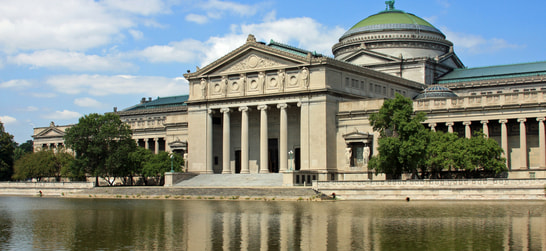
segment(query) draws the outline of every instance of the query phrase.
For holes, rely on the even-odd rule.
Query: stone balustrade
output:
[[[546,101],[546,91],[527,91],[529,92],[506,93],[482,95],[440,99],[425,99],[416,101],[413,108],[417,111],[435,109],[433,110],[444,109],[448,110],[453,109],[465,109],[481,107],[503,106],[514,105],[520,106],[531,105],[535,105]]]

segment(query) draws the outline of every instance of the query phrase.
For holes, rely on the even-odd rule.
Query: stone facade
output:
[[[471,137],[473,132],[481,131],[498,142],[505,151],[510,178],[546,178],[546,140],[544,122],[546,114],[546,63],[542,62],[516,65],[466,69],[453,50],[453,46],[440,31],[422,20],[422,27],[386,23],[352,27],[333,48],[333,58],[275,42],[267,44],[258,42],[251,34],[243,45],[212,63],[184,76],[189,81],[189,95],[143,100],[139,104],[116,113],[132,127],[136,144],[157,152],[163,151],[185,153],[188,172],[213,174],[299,172],[292,183],[301,184],[313,181],[384,179],[384,175],[375,175],[366,168],[369,158],[377,153],[378,133],[373,131],[368,119],[370,114],[378,111],[385,99],[393,98],[396,93],[414,99],[414,110],[426,112],[427,116],[425,123],[432,130],[455,132],[464,137]],[[35,128],[35,148],[62,143],[63,127],[53,125],[48,128]],[[377,13],[377,15],[396,15],[403,24],[406,13],[395,10]]]

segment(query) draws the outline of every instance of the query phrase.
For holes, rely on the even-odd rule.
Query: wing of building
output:
[[[391,7],[364,19],[346,32],[332,48],[334,58],[274,41],[267,43],[259,42],[250,34],[244,44],[212,63],[184,76],[189,82],[189,95],[142,100],[135,106],[116,112],[133,129],[135,142],[156,152],[163,151],[188,153],[188,171],[199,173],[271,173],[294,171],[310,175],[319,180],[355,180],[385,178],[373,175],[367,168],[368,158],[376,154],[378,134],[369,124],[368,116],[378,110],[385,99],[393,98],[396,93],[414,99],[414,110],[428,113],[426,123],[431,129],[457,133],[462,136],[471,137],[473,131],[482,130],[501,145],[506,154],[510,178],[546,178],[546,150],[544,120],[546,113],[546,62],[474,68],[466,68],[454,52],[453,45],[442,32],[422,18]],[[35,144],[43,146],[42,137],[48,136],[35,129]]]

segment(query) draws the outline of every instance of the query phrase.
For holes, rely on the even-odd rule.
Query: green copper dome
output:
[[[396,10],[394,11],[384,11],[366,18],[355,25],[350,29],[354,29],[362,27],[374,25],[391,24],[413,24],[422,25],[430,27],[435,27],[423,19],[412,14],[403,12],[403,11]]]
[[[407,13],[400,10],[392,9],[377,13],[362,20],[349,29],[341,38],[344,38],[357,33],[363,33],[380,31],[391,30],[405,30],[426,31],[440,34],[445,37],[442,32],[425,20],[410,13]]]

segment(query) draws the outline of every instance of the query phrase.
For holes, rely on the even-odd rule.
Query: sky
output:
[[[194,72],[197,67],[203,67],[245,43],[248,34],[254,34],[258,41],[268,42],[272,40],[332,56],[331,48],[343,33],[361,20],[386,9],[384,0],[350,0],[342,1],[320,0],[311,1],[297,0],[232,1],[214,0],[197,1],[186,0],[0,0],[0,120],[16,142],[23,143],[32,139],[33,127],[48,127],[51,121],[58,125],[74,124],[85,114],[111,112],[115,106],[122,110],[138,103],[142,97],[163,97],[188,94],[188,84],[183,75],[188,70]],[[455,51],[466,67],[476,67],[542,61],[546,61],[546,38],[544,13],[546,1],[540,0],[515,1],[503,0],[397,0],[395,7],[423,18],[442,31],[455,46]]]

